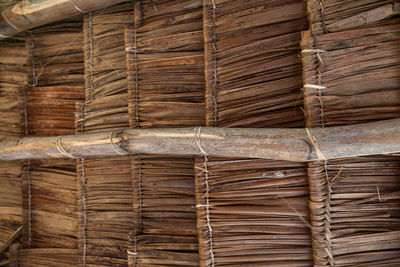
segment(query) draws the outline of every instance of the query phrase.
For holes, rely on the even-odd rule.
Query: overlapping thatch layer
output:
[[[0,96],[0,140],[11,138],[20,137],[23,135],[24,123],[24,118],[22,108],[24,102],[23,93],[23,84],[27,82],[26,68],[27,58],[27,54],[25,50],[25,43],[17,42],[19,43],[2,43],[0,46]],[[0,164],[0,263],[8,263],[9,255],[5,256],[1,253],[8,252],[8,248],[10,244],[20,233],[19,229],[22,223],[22,208],[21,185],[20,178],[23,172],[22,166],[20,162],[4,162]]]
[[[211,126],[215,125],[227,127],[301,127],[303,117],[301,109],[302,101],[300,90],[302,86],[301,77],[301,61],[298,55],[299,49],[300,31],[306,29],[305,4],[301,1],[262,1],[258,0],[246,1],[224,1],[214,6],[214,2],[210,0],[205,2],[204,18],[206,71],[207,83],[206,99],[207,105],[207,125]]]
[[[132,3],[118,5],[96,12],[90,13],[84,17],[84,36],[85,66],[86,98],[84,120],[84,125],[85,131],[99,131],[103,129],[108,130],[115,128],[123,128],[129,127],[128,121],[127,94],[127,74],[125,60],[124,29],[133,23]]]
[[[83,54],[83,36],[81,32],[82,17],[68,20],[34,30],[28,38],[26,48],[30,57],[28,68],[29,81],[25,89],[26,104],[23,109],[27,117],[26,135],[34,136],[55,136],[69,134],[73,134],[75,130],[75,116],[76,102],[82,101],[84,97]],[[27,161],[27,171],[23,177],[23,250],[17,256],[21,266],[30,266],[34,265],[49,266],[58,265],[53,253],[58,253],[60,261],[58,264],[65,266],[72,266],[77,264],[78,245],[77,183],[76,164],[74,160],[68,159],[62,160],[36,161]]]
[[[399,19],[394,18],[378,26],[352,30],[315,36],[310,32],[305,32],[302,42],[303,51],[309,51],[303,53],[304,75],[304,97],[306,105],[307,125],[312,126],[324,126],[350,124],[399,117],[400,111],[400,94],[399,90],[400,72],[400,60],[398,55],[400,50],[400,32]],[[313,51],[321,51],[317,53]]]
[[[78,160],[79,191],[80,229],[80,250],[79,254],[80,266],[127,266],[128,233],[133,229],[132,184],[130,161],[128,155],[111,158],[91,158],[84,161]],[[84,24],[85,76],[86,88],[86,100],[84,104],[78,106],[76,132],[93,132],[122,129],[129,127],[128,116],[128,104],[125,56],[124,29],[133,22],[132,3],[118,5],[85,15]]]
[[[259,266],[263,265],[274,266],[312,266],[312,253],[310,239],[308,201],[307,203],[308,190],[306,164],[300,163],[282,162],[254,159],[209,158],[207,164],[208,178],[200,167],[204,167],[204,161],[199,159],[197,172],[196,187],[200,249],[200,254],[203,266]]]
[[[399,19],[392,14],[397,1],[346,1],[342,6],[333,1],[326,1],[322,9],[316,7],[316,1],[308,1],[312,31],[304,33],[302,43],[305,108],[308,127],[352,124],[399,117],[400,86],[399,35]],[[310,190],[310,206],[311,210],[314,258],[315,266],[395,266],[400,264],[399,206],[399,187],[400,161],[399,157],[377,156],[309,163],[308,171]]]
[[[76,253],[76,249],[71,249],[49,248],[36,248],[32,249],[25,249],[20,251],[16,254],[17,260],[16,262],[21,266],[31,267],[42,266],[75,266],[78,259],[78,254]]]
[[[134,9],[135,14],[134,27],[127,29],[126,34],[130,123],[131,127],[150,128],[195,126],[204,125],[204,69],[202,15],[202,2],[193,0],[177,1],[157,0],[159,1],[136,1]],[[134,266],[199,266],[196,224],[194,177],[194,159],[190,157],[180,157],[144,155],[132,156],[132,168],[134,191],[135,226],[131,240],[129,265]]]
[[[397,0],[365,0],[361,1],[353,0],[342,1],[328,0],[323,1],[319,0],[307,0],[307,12],[311,30],[316,34],[341,31],[351,28],[358,28],[389,19],[393,16],[400,13],[400,2]]]
[[[42,161],[30,161],[29,177],[24,177],[23,183],[24,209],[24,220],[23,227],[24,231],[23,240],[23,244],[25,248],[61,248],[74,249],[77,254],[78,240],[77,188],[75,161],[68,159],[58,159],[60,160]]]
[[[207,125],[222,127],[303,127],[304,121],[301,93],[301,62],[299,56],[301,32],[306,26],[305,13],[305,4],[300,1],[229,1],[215,4],[212,0],[205,1],[204,10],[205,20],[204,24],[206,48],[206,72],[207,82],[206,97]],[[197,160],[196,169],[196,197],[200,252],[200,261],[202,266],[258,266],[262,265],[275,266],[312,266],[312,254],[309,225],[308,196],[308,188],[305,164],[254,159],[226,158],[202,158]]]
[[[14,162],[2,162],[0,165],[0,262],[7,261],[6,257],[3,257],[2,253],[7,250],[10,244],[19,234],[15,236],[19,231],[18,230],[22,224],[22,208],[21,183],[20,178],[23,172],[22,166],[20,162],[12,161]]]
[[[3,42],[0,46],[0,92],[1,96],[0,101],[0,121],[1,125],[0,130],[0,139],[8,137],[20,137],[24,130],[24,117],[23,110],[24,100],[23,91],[24,85],[28,82],[27,69],[27,64],[28,58],[24,42],[7,43]]]

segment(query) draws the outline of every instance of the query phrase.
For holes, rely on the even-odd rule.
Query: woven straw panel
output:
[[[204,65],[202,19],[202,2],[193,0],[173,1],[135,1],[135,27],[126,30],[130,123],[131,127],[150,128],[195,126],[204,125]],[[194,178],[194,159],[190,157],[180,157],[144,155],[132,156],[134,190],[135,226],[132,236],[130,262],[130,266],[198,266],[198,244],[196,226],[196,220]]]
[[[399,18],[393,15],[396,5],[394,1],[348,1],[342,5],[327,1],[318,8],[315,1],[308,1],[308,8],[312,31],[303,33],[302,49],[308,51],[302,54],[306,119],[308,127],[321,127],[360,123],[399,117],[400,105],[399,46]],[[398,199],[400,162],[399,157],[383,156],[377,156],[309,163],[310,201],[315,266],[394,266],[400,263],[399,207],[400,203]]]
[[[80,233],[79,240],[79,266],[127,266],[127,258],[128,234],[133,227],[132,190],[132,183],[130,161],[129,156],[118,156],[116,153],[116,157],[108,158],[101,157],[82,160],[77,160],[77,166],[79,186],[78,193],[80,217],[79,222]],[[132,5],[124,3],[85,15],[83,28],[84,34],[86,101],[77,106],[76,123],[76,132],[82,133],[124,129],[129,126],[128,115],[127,86],[125,56],[124,29],[133,22]]]
[[[300,1],[226,1],[216,3],[210,0],[204,3],[205,56],[206,84],[206,117],[208,126],[229,127],[304,127],[301,92],[301,61],[299,56],[301,32],[306,26],[306,13],[305,4]],[[196,197],[199,238],[200,266],[312,266],[311,236],[309,228],[308,191],[306,164],[263,160],[259,159],[219,158],[203,157],[196,160]]]
[[[7,138],[18,138],[23,135],[24,121],[24,117],[22,111],[24,101],[22,84],[27,82],[26,68],[27,60],[27,55],[24,43],[15,43],[3,42],[0,46],[0,122],[0,140]],[[23,172],[22,163],[16,162],[2,162],[0,165],[0,262],[9,260],[8,256],[3,255],[3,252],[8,252],[8,247],[15,237],[15,233],[20,233],[20,229],[22,222],[22,208],[21,183],[20,178]]]

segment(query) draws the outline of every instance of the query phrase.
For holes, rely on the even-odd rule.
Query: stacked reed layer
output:
[[[82,18],[75,18],[34,30],[29,37],[26,48],[30,57],[27,72],[30,79],[25,91],[26,104],[24,108],[27,123],[26,134],[32,136],[49,136],[73,134],[75,127],[74,118],[76,103],[84,99],[83,62],[83,52],[82,48],[83,38],[81,31],[82,23]],[[63,265],[72,266],[77,264],[78,244],[77,183],[75,161],[70,159],[62,159],[58,160],[38,161],[27,161],[27,169],[23,177],[23,249],[15,255],[21,266],[46,266]]]
[[[95,158],[80,160],[77,167],[79,184],[80,237],[79,258],[80,266],[127,266],[128,234],[133,227],[132,188],[132,180],[129,156],[119,156],[123,151],[116,150],[116,157],[110,158]],[[84,32],[85,73],[86,93],[86,100],[83,104],[78,106],[76,132],[82,133],[124,129],[129,126],[128,117],[127,85],[125,59],[124,30],[133,20],[132,3],[118,5],[85,15],[83,28]]]
[[[299,56],[301,32],[306,26],[306,6],[300,1],[230,1],[216,4],[211,1],[205,1],[204,10],[205,51],[207,84],[206,95],[207,126],[230,127],[303,127],[304,121],[301,93],[302,84],[301,73],[301,62]],[[308,187],[306,173],[306,164],[252,159],[228,158],[212,158],[206,157],[197,159],[196,170],[196,201],[200,251],[200,262],[202,266],[237,266],[246,265],[291,266],[312,266],[312,255],[309,225],[308,196]],[[201,147],[201,130],[197,134]]]
[[[301,108],[302,104],[301,91],[302,84],[301,77],[301,61],[298,55],[301,36],[300,31],[306,29],[305,4],[300,1],[256,1],[228,1],[215,5],[211,0],[205,2],[204,17],[206,73],[206,82],[207,88],[206,95],[207,125],[211,126],[232,127],[301,127],[303,118]]]
[[[27,62],[27,55],[24,42],[2,42],[0,45],[0,96],[0,141],[9,138],[18,138],[22,136],[25,122],[22,110],[24,105],[23,90],[24,83],[27,82],[26,68]],[[7,265],[10,257],[8,248],[13,241],[19,236],[22,222],[22,207],[21,186],[20,177],[23,172],[22,166],[20,162],[2,162],[0,165],[0,262]]]
[[[133,17],[132,4],[120,4],[100,11],[87,14],[84,20],[84,40],[85,64],[86,101],[84,105],[83,123],[82,124],[85,132],[125,128],[129,127],[128,121],[127,86],[127,74],[125,60],[124,30],[127,26],[132,25]]]
[[[399,17],[394,15],[398,6],[397,1],[350,1],[340,4],[333,1],[308,1],[308,7],[311,31],[303,33],[302,50],[305,107],[307,127],[320,127],[359,123],[399,117],[400,106],[399,45]],[[346,266],[350,264],[360,266],[391,266],[398,265],[400,261],[399,234],[399,167],[400,161],[397,157],[383,156],[375,156],[325,162],[314,162],[309,164],[310,203],[312,223],[313,247],[315,266]]]
[[[149,128],[197,126],[204,124],[204,69],[202,15],[202,3],[194,0],[177,1],[152,1],[135,1],[135,14],[134,27],[126,30],[130,123],[131,127]],[[135,226],[131,240],[129,265],[134,266],[198,266],[198,243],[197,239],[194,180],[194,159],[190,157],[179,157],[147,155],[132,156],[134,191]]]
[[[30,77],[29,87],[26,91],[27,105],[29,119],[28,122],[28,131],[30,135],[39,136],[50,136],[71,134],[74,130],[75,125],[73,116],[71,116],[75,109],[75,103],[83,99],[84,94],[83,57],[82,42],[83,44],[82,23],[82,18],[76,18],[33,30],[27,41],[27,49],[31,58],[29,65],[28,74]]]

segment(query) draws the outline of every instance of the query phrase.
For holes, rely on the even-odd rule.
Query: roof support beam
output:
[[[43,25],[71,17],[80,14],[105,8],[122,2],[126,2],[128,0],[44,0],[40,1],[21,1],[14,5],[1,11],[0,22],[0,40],[6,38],[12,37],[18,33]]]
[[[117,132],[105,132],[74,135],[59,137],[27,137],[19,139],[11,139],[0,141],[0,160],[40,159],[69,157],[114,156],[121,154],[135,154],[139,153],[179,155],[197,155],[205,153],[214,156],[260,158],[301,162],[371,155],[400,153],[400,119],[340,127],[305,129],[286,129],[214,128],[204,127],[173,129],[133,129]]]

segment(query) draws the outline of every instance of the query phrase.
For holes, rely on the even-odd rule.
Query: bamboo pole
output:
[[[77,15],[88,12],[105,8],[109,6],[124,2],[127,0],[53,0],[51,1],[39,1],[35,2],[27,1],[22,1],[6,9],[2,10],[2,16],[0,20],[0,40],[13,36],[21,32],[43,25]]]
[[[214,128],[205,127],[199,128],[165,129],[131,129],[120,132],[105,132],[63,136],[61,140],[59,137],[27,137],[20,139],[6,139],[0,143],[0,159],[5,160],[60,158],[68,155],[78,157],[103,156],[114,156],[123,152],[127,154],[147,153],[152,154],[187,155],[202,154],[202,150],[209,155],[216,156],[232,156],[303,162],[360,156],[396,153],[400,153],[400,119],[390,120],[356,125],[325,128],[303,129],[288,129]],[[64,149],[64,153],[59,151]]]

